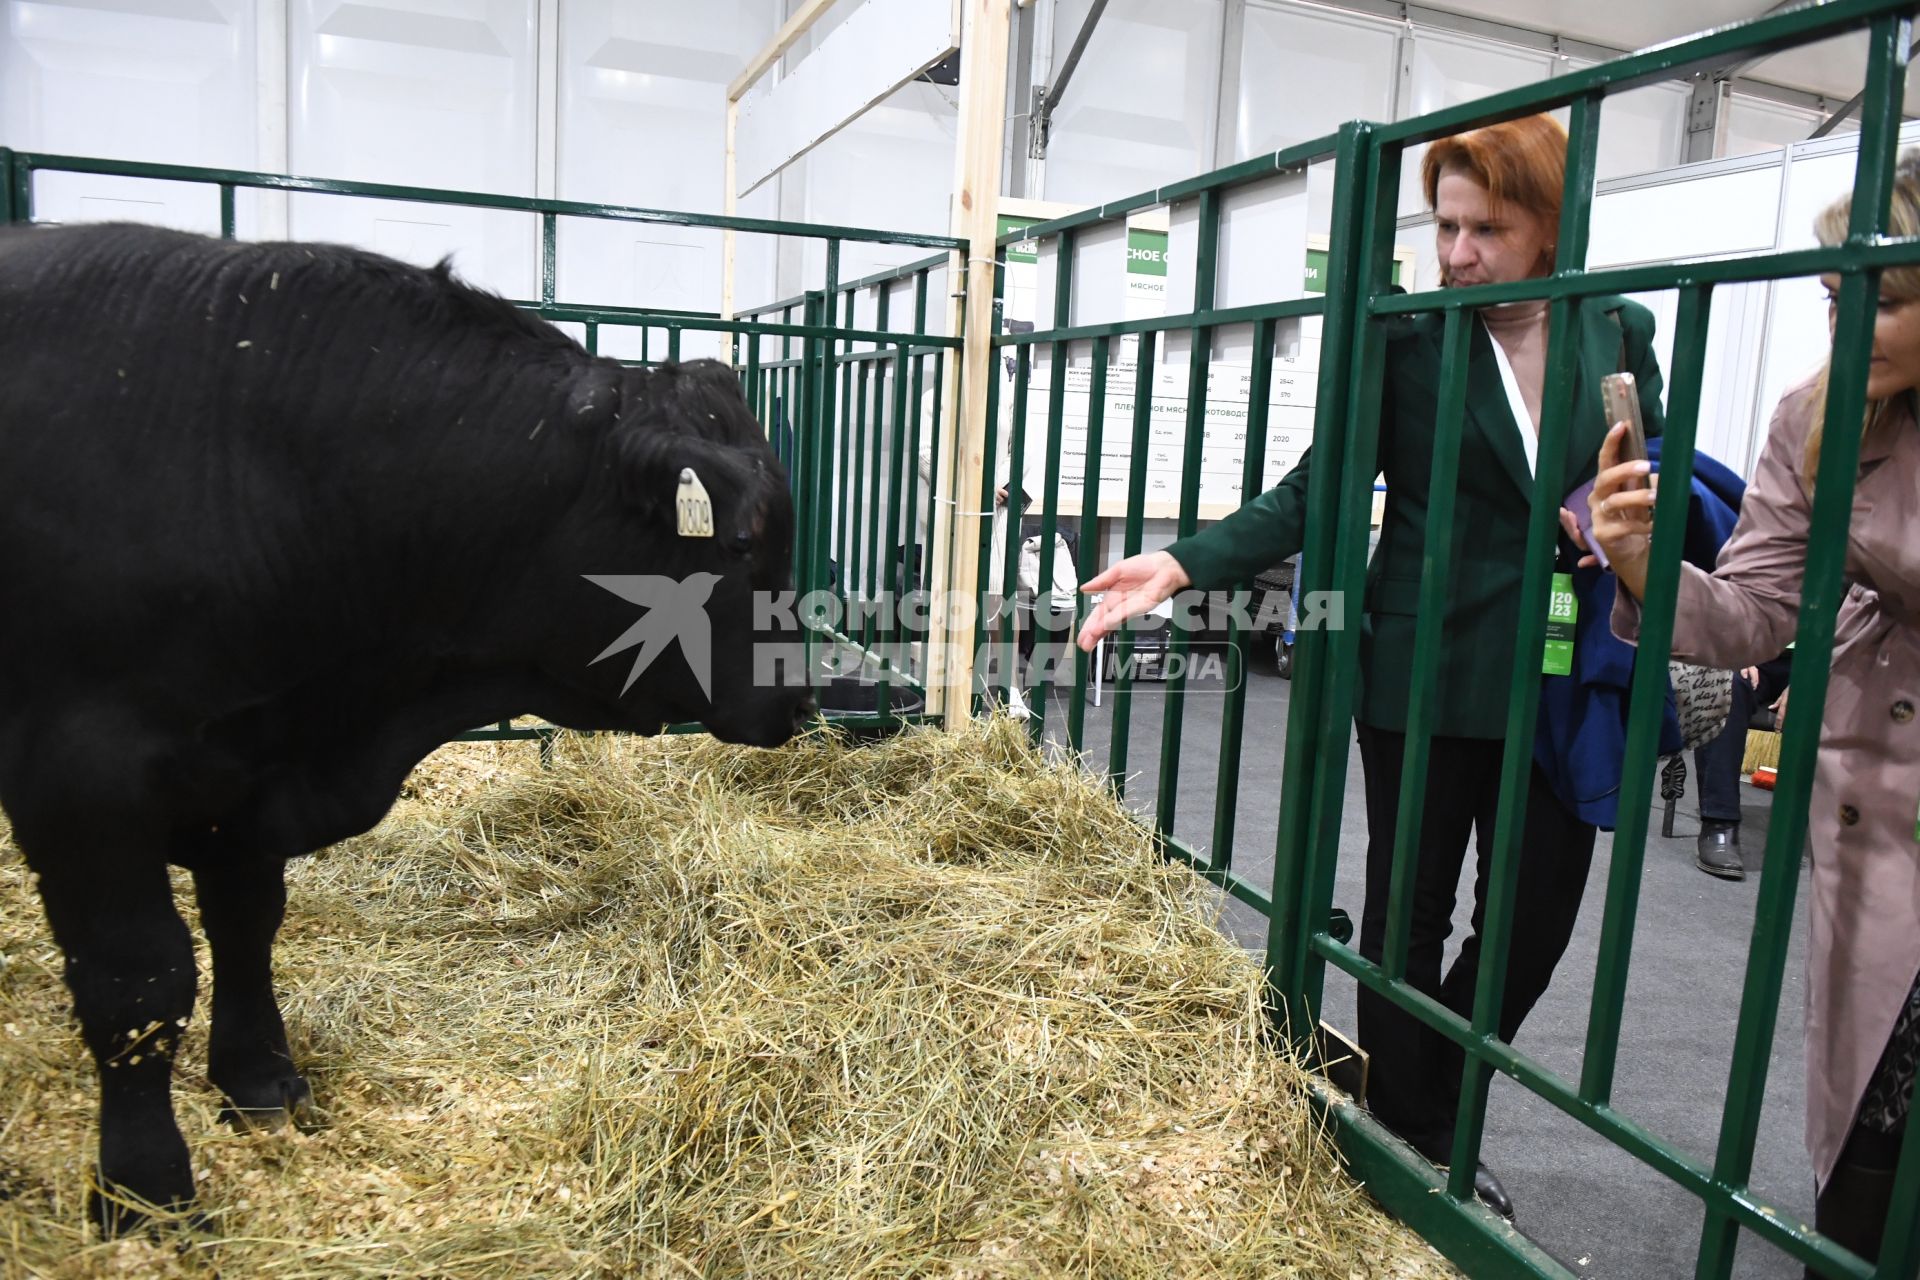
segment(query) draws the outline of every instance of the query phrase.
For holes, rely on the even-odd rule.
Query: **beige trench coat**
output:
[[[1854,1123],[1860,1102],[1920,967],[1920,842],[1915,839],[1920,806],[1920,525],[1920,430],[1903,407],[1897,423],[1864,444],[1845,564],[1850,585],[1839,611],[1809,822],[1813,866],[1805,1034],[1808,1109],[1806,1139],[1817,1179],[1823,1186]],[[1794,638],[1812,506],[1800,469],[1818,392],[1811,379],[1783,396],[1736,528],[1711,575],[1683,564],[1673,656],[1722,669],[1737,669],[1775,656]],[[1639,606],[1621,591],[1612,624],[1629,641],[1638,633]]]

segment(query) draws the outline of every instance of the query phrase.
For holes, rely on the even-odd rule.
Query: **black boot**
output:
[[[1477,1197],[1496,1213],[1510,1221],[1514,1218],[1514,1209],[1510,1198],[1497,1177],[1482,1163],[1477,1166],[1474,1181],[1474,1186]]]
[[[1873,1167],[1847,1162],[1844,1157],[1816,1198],[1815,1226],[1820,1233],[1868,1261],[1877,1261],[1881,1241],[1886,1225],[1895,1175],[1894,1167]],[[1822,1273],[1809,1266],[1806,1272],[1807,1280],[1818,1280]]]
[[[1741,854],[1739,834],[1740,822],[1704,818],[1696,846],[1696,865],[1704,872],[1723,879],[1744,880],[1744,867]]]

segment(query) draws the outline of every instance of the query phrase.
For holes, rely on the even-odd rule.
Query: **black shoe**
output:
[[[1843,1158],[1816,1199],[1815,1227],[1819,1232],[1869,1262],[1877,1261],[1882,1237],[1887,1224],[1895,1173],[1893,1168],[1877,1169],[1848,1163]],[[1807,1280],[1823,1280],[1825,1274],[1809,1266],[1805,1273]]]
[[[1740,850],[1739,823],[1706,820],[1697,839],[1696,865],[1704,872],[1720,878],[1737,881],[1745,879],[1745,872]]]
[[[1514,1219],[1514,1209],[1511,1201],[1497,1177],[1483,1163],[1477,1165],[1474,1180],[1474,1187],[1477,1197],[1496,1213],[1510,1221]]]

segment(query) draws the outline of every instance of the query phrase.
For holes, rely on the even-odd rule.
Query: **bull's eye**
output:
[[[750,554],[753,549],[754,541],[752,533],[743,529],[735,534],[733,541],[733,549],[742,556]]]

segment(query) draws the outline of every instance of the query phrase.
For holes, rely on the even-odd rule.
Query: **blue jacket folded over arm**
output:
[[[1616,578],[1597,568],[1575,570],[1572,576],[1578,604],[1572,675],[1543,677],[1534,757],[1560,801],[1583,821],[1609,831],[1615,827],[1624,760],[1629,691],[1636,649],[1611,633]],[[1709,572],[1736,522],[1745,485],[1738,475],[1711,457],[1696,451],[1683,557]],[[1680,751],[1683,745],[1669,686],[1660,733],[1659,751],[1662,756]],[[1658,466],[1661,440],[1648,440],[1649,459]]]

